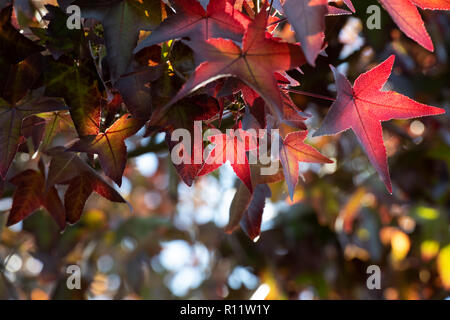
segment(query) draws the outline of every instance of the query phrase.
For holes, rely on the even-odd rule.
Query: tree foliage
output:
[[[169,202],[180,202],[178,180],[195,189],[228,161],[239,180],[230,208],[226,233],[232,233],[240,227],[252,241],[260,237],[266,202],[283,199],[290,204],[305,202],[304,212],[315,211],[320,225],[331,227],[342,222],[345,235],[351,234],[358,214],[366,215],[363,206],[379,212],[387,227],[393,216],[393,204],[401,208],[410,201],[417,215],[428,205],[448,208],[448,140],[448,124],[443,103],[449,94],[442,89],[447,84],[448,66],[442,56],[446,34],[436,31],[443,25],[448,29],[448,22],[437,11],[450,9],[448,0],[378,0],[385,9],[383,19],[392,32],[366,30],[366,48],[353,48],[350,55],[342,56],[348,19],[353,15],[365,18],[365,8],[376,1],[284,0],[265,1],[213,0],[208,1],[186,0],[104,0],[94,1],[74,0],[44,1],[38,12],[47,12],[38,20],[22,2],[2,0],[0,5],[0,190],[4,198],[13,197],[6,224],[11,226],[23,221],[42,208],[50,214],[59,229],[68,233],[83,226],[87,200],[93,192],[114,203],[130,203],[134,210],[141,210],[135,199],[121,195],[124,177],[135,186],[142,185],[133,168],[135,158],[148,153],[163,153],[167,161],[164,171],[175,172],[165,192]],[[261,147],[248,132],[267,128],[271,138],[277,128],[278,157],[265,164],[248,162],[249,153]],[[186,129],[194,138],[198,120],[202,130],[215,129],[219,133],[187,150],[176,145],[170,138],[177,129]],[[82,29],[68,29],[66,8],[71,5],[80,6],[82,16]],[[395,259],[395,240],[407,234],[398,227],[389,226],[380,237],[391,244]],[[169,156],[177,150],[191,161],[173,164]],[[402,73],[410,79],[412,90],[407,90],[397,81]],[[263,166],[279,165],[279,170],[267,176],[260,173]],[[321,229],[330,243],[337,241],[328,229]],[[382,190],[380,181],[371,177],[375,171],[388,190]],[[226,134],[227,129],[236,129],[241,135]],[[431,38],[423,21],[430,21]],[[240,152],[244,154],[244,161],[236,164]],[[343,132],[349,129],[354,132],[356,139]],[[193,160],[196,154],[201,154],[200,164]],[[206,155],[206,149],[214,145],[216,149]],[[442,240],[443,245],[449,240],[448,231]],[[409,122],[404,120],[425,117],[419,121]],[[388,157],[395,164],[389,171]],[[440,171],[428,176],[426,170]],[[424,20],[417,7],[424,9]],[[347,78],[355,79],[353,86]],[[450,284],[442,278],[447,289]]]

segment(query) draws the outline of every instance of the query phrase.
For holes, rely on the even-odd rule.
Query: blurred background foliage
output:
[[[388,194],[352,134],[345,133],[337,137],[311,138],[307,141],[337,162],[329,165],[300,165],[305,179],[297,187],[293,204],[289,201],[284,181],[271,185],[272,197],[265,207],[261,237],[253,244],[241,230],[227,235],[222,228],[227,224],[229,206],[236,190],[236,182],[230,167],[224,167],[214,174],[200,179],[190,188],[180,182],[170,161],[162,133],[143,139],[141,133],[127,141],[130,157],[120,192],[133,207],[133,212],[125,205],[114,204],[95,195],[90,198],[81,221],[61,234],[49,215],[39,210],[24,222],[10,228],[4,227],[11,202],[12,187],[7,185],[0,204],[0,251],[0,298],[7,299],[258,299],[442,299],[450,297],[450,170],[450,119],[446,115],[406,121],[391,121],[384,124],[384,136],[395,194]],[[436,48],[435,53],[430,53],[403,35],[382,9],[382,30],[368,30],[365,26],[367,5],[378,3],[374,1],[354,1],[357,11],[353,16],[327,18],[328,58],[319,58],[317,68],[303,67],[303,75],[294,71],[291,75],[300,82],[302,90],[331,97],[335,96],[334,84],[328,64],[334,64],[352,80],[393,53],[397,55],[397,63],[387,86],[420,102],[445,108],[449,113],[450,89],[450,21],[448,13],[426,11],[422,13]],[[26,35],[30,28],[44,26],[45,4],[57,4],[53,1],[17,0],[15,4],[15,14]],[[326,101],[296,95],[292,97],[298,106],[314,116],[307,122],[313,134],[331,104]],[[82,271],[82,290],[68,290],[66,286],[66,266],[78,263]],[[366,287],[367,267],[373,263],[381,267],[381,290],[370,290]],[[276,31],[287,40],[292,33],[289,25],[282,25]],[[27,161],[27,153],[17,161]]]

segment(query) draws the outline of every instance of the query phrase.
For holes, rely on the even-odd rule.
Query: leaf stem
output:
[[[320,99],[331,101],[336,101],[336,99],[334,98],[321,95],[307,92],[299,90],[291,89],[285,89],[289,92],[296,94],[307,96]]]
[[[278,24],[287,20],[287,18],[281,18],[276,21],[274,21],[268,24],[267,27],[269,27],[273,25]]]

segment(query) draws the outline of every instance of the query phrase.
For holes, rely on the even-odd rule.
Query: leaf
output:
[[[381,64],[369,71],[359,76],[352,87],[347,78],[331,66],[337,84],[338,97],[331,107],[321,126],[314,136],[333,135],[352,128],[370,161],[377,171],[390,193],[392,193],[392,188],[389,173],[386,152],[382,137],[381,121],[387,121],[393,119],[407,119],[425,116],[436,115],[446,113],[443,109],[421,104],[394,91],[380,91],[389,78],[396,56],[391,56]]]
[[[47,70],[44,74],[46,78],[45,82],[47,86],[46,91],[47,95],[63,97],[70,109],[70,113],[75,126],[80,137],[98,134],[100,126],[100,119],[101,107],[103,98],[98,87],[98,81],[96,73],[94,72],[95,68],[91,63],[76,63],[70,60],[68,61],[60,59],[58,62],[50,63]]]
[[[204,94],[200,95],[195,95],[180,101],[171,108],[171,113],[165,115],[158,124],[158,127],[168,131],[172,131],[176,129],[183,128],[193,132],[193,127],[194,121],[198,121],[211,119],[213,116],[217,115],[220,110],[217,100],[207,95]]]
[[[229,161],[234,171],[241,181],[243,182],[250,192],[253,192],[250,169],[246,151],[254,150],[257,148],[256,137],[249,133],[240,128],[236,130],[230,130],[227,134],[213,135],[208,138],[215,146],[206,159],[201,171],[197,174],[200,176],[207,174],[217,169],[228,161]]]
[[[124,171],[126,163],[127,148],[125,144],[125,139],[135,134],[143,125],[142,121],[134,118],[130,118],[129,114],[125,114],[103,133],[100,133],[96,136],[85,137],[75,143],[70,149],[70,151],[83,152],[94,154],[98,154],[100,163],[103,169],[108,176],[120,186],[122,181],[122,175]]]
[[[64,200],[68,222],[73,224],[80,220],[86,201],[95,189],[96,187],[97,180],[93,179],[93,176],[88,173],[83,173],[69,181],[69,186],[65,194]]]
[[[285,124],[292,127],[302,130],[307,130],[306,126],[304,122],[307,119],[308,115],[299,111],[290,97],[289,94],[282,89],[280,92],[283,103],[279,115],[281,118],[276,121],[281,125]],[[243,98],[246,103],[251,106],[250,111],[262,127],[266,127],[266,118],[270,116],[266,110],[268,107],[262,98],[252,89],[244,84],[239,84],[239,88],[242,93]],[[279,84],[281,84],[279,80]]]
[[[305,53],[306,58],[311,65],[315,67],[315,61],[317,57],[322,50],[325,37],[325,17],[328,12],[328,0],[286,0],[283,7],[285,14],[295,31],[297,38],[300,42]]]
[[[308,133],[307,131],[296,131],[288,134],[284,140],[280,138],[280,146],[279,155],[291,200],[293,199],[294,191],[298,181],[299,171],[299,167],[298,162],[321,163],[331,163],[334,162],[324,156],[313,147],[304,143]]]
[[[438,10],[450,10],[450,2],[447,0],[411,0],[415,5],[423,9]]]
[[[249,26],[244,36],[242,50],[230,40],[220,39],[212,39],[196,44],[193,50],[198,53],[205,62],[200,64],[175,97],[163,108],[154,113],[151,120],[156,124],[159,117],[166,112],[177,101],[201,87],[220,78],[232,76],[238,77],[259,94],[265,100],[273,114],[279,117],[283,104],[281,95],[274,72],[288,70],[302,65],[305,61],[304,55],[299,45],[279,42],[265,32],[267,15],[263,8]]]
[[[265,205],[265,199],[271,197],[271,191],[269,187],[265,184],[261,184],[256,187],[250,203],[243,215],[243,216],[240,222],[240,225],[243,230],[249,237],[253,241],[257,241],[261,233],[261,229],[262,217]]]
[[[326,16],[343,15],[350,15],[355,12],[355,9],[351,1],[352,0],[343,0],[343,1],[351,11],[351,12],[345,9],[343,9],[330,5],[330,3],[336,2],[340,2],[340,0],[330,0],[328,1],[327,12]],[[283,7],[287,0],[274,0],[273,2],[273,6],[280,14],[285,15],[285,13]]]
[[[11,226],[25,219],[35,211],[41,207],[45,207],[59,226],[61,230],[65,228],[66,221],[64,207],[55,187],[53,187],[45,191],[45,179],[41,172],[33,170],[26,170],[17,175],[10,180],[10,182],[18,187],[14,193],[12,207],[7,222],[7,226]]]
[[[419,12],[415,6],[418,6],[424,9],[439,10],[450,10],[450,2],[446,0],[442,1],[434,0],[378,0],[389,13],[394,21],[405,34],[426,49],[433,52],[434,48],[432,41],[424,25],[424,23]]]
[[[160,23],[162,16],[162,7],[164,4],[159,0],[131,0],[113,1],[99,1],[77,0],[73,4],[80,6],[83,18],[92,18],[101,22],[104,29],[104,35],[107,52],[107,59],[111,74],[112,83],[115,83],[120,76],[127,72],[133,58],[133,50],[136,46],[139,36],[140,30],[152,30]]]
[[[192,185],[202,167],[203,163],[202,159],[203,155],[203,140],[199,144],[195,139],[195,134],[194,121],[208,120],[219,113],[220,109],[217,100],[206,95],[197,95],[178,102],[171,110],[170,114],[162,119],[160,125],[166,132],[166,141],[168,145],[170,154],[177,146],[177,151],[180,158],[185,157],[184,152],[189,159],[189,163],[173,164],[179,176],[188,186]],[[180,142],[171,141],[171,135],[175,129],[185,129],[190,132],[191,140],[191,150],[185,150],[184,145]],[[195,161],[196,153],[200,155],[201,161]],[[200,130],[198,139],[202,140],[202,134]]]
[[[446,290],[450,290],[450,245],[447,245],[441,249],[439,255],[437,259],[437,267],[441,280],[443,286]]]
[[[66,110],[61,112],[41,113],[37,116],[30,116],[23,120],[22,127],[22,134],[26,139],[30,138],[32,139],[35,151],[46,151],[51,145],[55,136],[59,133],[68,129],[68,128],[73,129],[73,124],[70,115]],[[25,140],[21,145],[19,149],[20,152],[30,152],[27,144]]]
[[[23,98],[24,98],[28,91],[32,90],[42,71],[42,56],[39,54],[34,54],[13,65],[9,65],[7,70],[0,76],[5,77],[0,84],[0,95],[7,101],[12,104],[16,103]]]
[[[134,117],[148,120],[150,117],[153,103],[152,99],[151,90],[148,86],[149,83],[156,80],[161,76],[162,68],[158,66],[153,67],[148,67],[136,69],[131,73],[123,76],[116,82],[116,86],[120,91],[126,104],[127,108]]]
[[[45,119],[33,115],[23,120],[22,125],[21,132],[23,137],[22,142],[17,151],[22,152],[30,153],[29,146],[25,139],[31,138],[33,145],[34,151],[38,150],[40,144],[44,135],[45,127],[46,123]]]
[[[343,0],[343,1],[352,12],[355,12],[356,11],[353,5],[351,0]]]
[[[244,184],[240,184],[232,201],[230,208],[230,218],[228,224],[225,229],[226,233],[231,233],[240,225],[246,234],[253,240],[257,238],[260,234],[262,216],[265,204],[265,199],[271,196],[270,188],[265,184],[260,184],[256,186],[254,192],[250,193],[248,189]]]
[[[61,147],[56,147],[47,152],[52,158],[50,165],[46,187],[46,189],[52,188],[56,184],[68,184],[69,186],[65,195],[64,205],[66,212],[68,222],[72,224],[79,220],[83,211],[86,201],[93,191],[112,202],[127,203],[120,194],[113,188],[100,176],[74,153],[67,151]]]
[[[74,127],[73,122],[71,118],[69,113],[67,112],[55,112],[48,114],[40,114],[40,118],[43,118],[45,121],[45,129],[43,135],[42,142],[40,150],[45,151],[50,147],[52,143],[55,136],[60,132]]]
[[[16,64],[32,54],[40,52],[44,50],[44,47],[39,46],[19,32],[11,23],[11,17],[13,10],[13,6],[11,5],[4,7],[0,12],[0,63]]]
[[[5,177],[8,170],[17,151],[22,133],[21,130],[23,119],[34,114],[45,112],[61,110],[65,109],[64,103],[59,99],[37,96],[39,97],[28,97],[22,100],[17,104],[11,104],[0,98],[0,176]]]
[[[305,53],[306,59],[310,65],[315,66],[315,62],[319,54],[324,50],[325,28],[325,16],[344,15],[352,14],[350,13],[352,12],[329,5],[329,0],[284,0],[282,6],[278,5],[288,20],[295,32],[297,40],[299,40]],[[346,0],[344,1],[351,10],[355,13],[355,10],[350,0]]]
[[[76,29],[71,30],[67,28],[68,15],[59,7],[47,4],[44,8],[49,12],[42,18],[48,22],[47,28],[30,28],[33,33],[41,39],[41,43],[52,53],[53,58],[58,59],[64,54],[72,54],[76,55],[83,51],[82,45],[85,40],[84,34],[84,30]]]
[[[164,42],[173,39],[185,38],[188,37],[191,41],[196,42],[206,40],[212,38],[227,38],[239,42],[241,41],[245,28],[249,25],[250,19],[237,10],[235,10],[228,0],[210,0],[206,10],[203,7],[197,0],[173,0],[178,8],[177,13],[165,19],[157,29],[152,32],[150,36],[140,42],[135,51],[136,53],[146,47]]]

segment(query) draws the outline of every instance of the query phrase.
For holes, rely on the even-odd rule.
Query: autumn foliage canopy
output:
[[[0,186],[11,184],[15,189],[7,224],[15,225],[43,206],[62,230],[81,219],[86,201],[93,192],[114,202],[127,202],[112,185],[121,186],[128,155],[126,140],[138,134],[149,136],[164,132],[169,151],[176,147],[170,135],[180,127],[194,133],[194,121],[201,121],[204,129],[218,129],[223,132],[224,145],[249,151],[250,147],[235,137],[224,133],[228,129],[278,129],[279,135],[279,171],[272,175],[260,175],[262,164],[230,163],[242,183],[233,202],[227,231],[232,231],[240,225],[252,239],[259,235],[265,199],[271,194],[267,184],[285,180],[289,196],[293,198],[299,175],[299,163],[334,163],[306,141],[309,136],[331,136],[351,129],[389,193],[393,192],[382,131],[383,122],[393,119],[407,119],[444,114],[444,109],[423,104],[399,93],[384,88],[391,75],[395,61],[395,55],[374,63],[351,84],[340,68],[330,65],[335,82],[336,98],[300,91],[301,85],[297,80],[308,76],[319,61],[327,61],[327,38],[325,20],[332,16],[350,15],[356,10],[350,0],[331,2],[327,0],[286,0],[262,1],[256,6],[253,1],[211,0],[206,7],[196,0],[173,0],[168,3],[158,0],[126,0],[108,1],[60,0],[58,6],[47,5],[46,27],[33,27],[30,34],[24,34],[18,27],[16,14],[10,1],[1,1],[0,14]],[[434,47],[417,7],[429,10],[450,10],[450,2],[435,0],[379,0],[382,5],[405,35],[427,50],[433,51]],[[225,150],[215,150],[223,158],[211,166],[204,158],[201,163],[174,164],[180,179],[191,186],[197,178],[213,172],[228,160]],[[333,101],[324,118],[318,120],[319,126],[311,128],[309,120],[317,116],[304,111],[292,98],[299,93]],[[68,30],[66,8],[71,5],[80,6],[83,24],[81,29]],[[29,154],[29,161],[16,163],[16,158]],[[204,141],[202,151],[213,141]],[[182,151],[193,156],[195,149]]]

